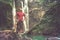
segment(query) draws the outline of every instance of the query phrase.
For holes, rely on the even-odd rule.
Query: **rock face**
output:
[[[6,33],[8,32],[0,32],[0,40],[19,40],[16,34],[17,33],[10,32]]]

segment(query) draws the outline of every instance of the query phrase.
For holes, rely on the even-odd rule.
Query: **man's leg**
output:
[[[23,33],[23,29],[24,31],[23,26],[23,21],[19,21],[17,25],[18,25],[17,30],[18,33]]]

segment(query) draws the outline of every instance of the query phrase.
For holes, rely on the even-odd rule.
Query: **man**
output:
[[[21,11],[23,10],[19,9],[17,11],[17,21],[18,19],[17,28],[17,32],[22,33],[23,31],[23,21],[24,19],[22,18],[26,15]]]

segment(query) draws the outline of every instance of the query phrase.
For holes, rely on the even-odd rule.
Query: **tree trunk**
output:
[[[17,26],[16,19],[16,9],[15,4],[15,0],[13,0],[13,5],[12,9],[13,21],[13,29],[15,33],[16,31]]]

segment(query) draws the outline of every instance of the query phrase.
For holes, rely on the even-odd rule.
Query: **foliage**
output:
[[[59,12],[59,9],[60,9],[60,4],[59,3],[54,6],[51,7],[46,13],[43,17],[43,18],[38,25],[36,25],[36,27],[33,30],[31,30],[32,34],[35,34],[35,35],[40,34],[41,35],[42,34],[42,35],[46,35],[46,36],[48,35],[49,36],[50,35],[50,36],[58,36],[60,32],[59,30],[60,29],[60,19],[59,18],[60,17],[60,14],[59,14],[60,12]],[[36,34],[35,33],[36,33]]]
[[[1,12],[0,16],[1,14],[0,19],[1,17],[0,23],[0,27],[1,25],[0,30],[9,29],[13,29],[11,28],[12,26],[12,8],[10,4],[5,3],[1,1],[0,2],[0,6],[1,4],[0,9],[0,14]]]
[[[12,6],[12,2],[14,1],[11,0],[0,0],[2,2],[8,4]]]
[[[58,36],[59,35],[59,29],[60,27],[59,27],[60,26],[60,23],[59,23],[60,21],[59,21],[60,20],[59,17],[60,17],[60,14],[59,14],[60,12],[56,10],[59,10],[59,6],[60,4],[58,3],[58,0],[55,1],[55,0],[53,1],[51,0],[51,2],[48,2],[46,0],[43,2],[43,6],[42,7],[43,7],[43,9],[47,10],[47,11],[45,11],[45,15],[42,18],[41,22],[39,19],[38,22],[36,22],[37,19],[41,18],[38,15],[34,15],[36,13],[38,14],[39,13],[40,14],[41,13],[40,10],[42,11],[41,9],[40,10],[37,10],[37,12],[34,10],[30,12],[30,15],[31,15],[30,17],[31,17],[31,20],[35,20],[35,21],[31,22],[33,25],[36,25],[32,30],[31,29],[29,33],[32,33],[33,36],[35,34],[35,35],[38,35],[38,34],[43,34],[43,35]],[[36,8],[40,8],[41,6],[38,5],[37,6],[35,6],[31,4],[31,6],[34,6],[30,8],[33,8],[36,7]],[[36,25],[37,23],[39,23],[38,25]],[[34,17],[35,16],[35,19],[33,19]],[[36,22],[35,24],[34,22]],[[38,3],[37,3],[38,4]],[[39,6],[39,7],[38,6]],[[33,14],[33,15],[32,15]],[[59,16],[58,15],[59,15]],[[38,16],[38,17],[37,17]],[[37,18],[36,18],[37,17]],[[39,18],[38,17],[39,17]],[[40,23],[39,23],[40,22]],[[31,26],[32,26],[32,25]],[[59,25],[59,26],[58,25]]]
[[[46,5],[46,0],[36,0],[36,1],[29,3],[29,7],[30,19],[30,26],[34,26],[39,23],[41,18],[40,15],[40,13],[41,15],[43,10],[46,11],[47,10],[48,12],[48,9],[56,4],[55,2],[49,3],[49,1]],[[49,5],[49,6],[48,7],[48,5]],[[47,16],[47,18],[48,18],[48,17]],[[32,22],[33,22],[33,23],[32,24]]]

